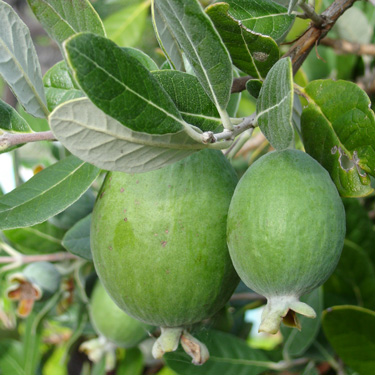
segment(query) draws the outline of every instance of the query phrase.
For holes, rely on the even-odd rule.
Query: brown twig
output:
[[[22,255],[21,258],[22,260],[22,264],[24,264],[42,261],[54,262],[59,261],[79,259],[81,258],[77,257],[77,256],[67,252],[59,252],[50,254],[26,255]],[[0,264],[6,264],[11,263],[18,260],[19,259],[11,256],[3,256],[1,257],[0,258]]]
[[[0,137],[0,150],[5,150],[11,147],[30,142],[45,141],[56,141],[56,139],[52,132],[53,131],[43,131],[45,132],[25,133],[3,133]]]
[[[293,45],[283,57],[290,57],[292,61],[294,75],[297,72],[315,45],[319,43],[321,39],[325,37],[330,30],[331,30],[335,23],[342,14],[353,5],[356,0],[337,0],[329,6],[320,16],[321,18],[325,20],[325,23],[318,25],[311,23],[310,27],[306,31]],[[251,77],[245,77],[235,78],[232,87],[232,93],[240,92],[246,89],[246,83]]]
[[[256,293],[238,293],[231,296],[230,301],[238,301],[247,300],[251,301],[266,300],[266,298]]]
[[[293,68],[293,72],[296,73],[309,54],[316,44],[318,44],[321,39],[325,37],[332,28],[340,16],[353,5],[356,0],[337,0],[320,15],[327,21],[323,25],[317,26],[312,23],[306,32],[291,48],[283,57],[291,57]]]
[[[375,44],[366,44],[354,43],[344,40],[333,39],[326,37],[320,41],[320,44],[326,46],[330,47],[334,49],[336,53],[343,54],[352,54],[361,56],[364,55],[375,56]]]

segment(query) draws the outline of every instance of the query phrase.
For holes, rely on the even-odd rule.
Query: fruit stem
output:
[[[172,352],[176,350],[183,330],[184,329],[180,327],[174,328],[161,327],[161,334],[159,338],[155,342],[152,349],[152,354],[155,359],[161,359],[164,354],[168,352]]]

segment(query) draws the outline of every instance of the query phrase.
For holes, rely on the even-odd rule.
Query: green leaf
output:
[[[183,72],[172,70],[152,71],[153,75],[159,82],[172,99],[185,121],[199,128],[203,131],[212,131],[222,124],[218,111],[200,84],[199,80],[194,76]]]
[[[23,105],[27,112],[37,117],[45,118],[48,113],[42,81],[41,70],[34,45],[33,45],[29,30],[12,8],[7,4],[0,0],[0,12],[1,16],[0,29],[0,73],[7,82],[21,104]]]
[[[48,108],[51,111],[60,104],[72,99],[78,98],[84,96],[83,92],[80,90],[79,86],[75,83],[73,78],[65,62],[66,61],[61,61],[48,70],[43,78],[43,82],[45,90]]]
[[[256,99],[259,97],[260,91],[262,87],[263,83],[263,81],[258,79],[251,79],[246,82],[246,88],[250,95],[254,97]]]
[[[39,21],[50,36],[53,39],[61,46],[63,42],[71,36],[80,32],[86,31],[105,36],[104,27],[98,15],[88,0],[71,0],[67,1],[55,0],[27,0],[33,12]]]
[[[29,227],[6,230],[3,231],[4,236],[13,243],[15,248],[25,254],[33,254],[50,253],[62,250],[62,240],[65,231],[58,228],[47,221],[42,223]]]
[[[123,50],[125,50],[128,54],[136,59],[150,71],[157,70],[158,70],[158,66],[152,58],[142,51],[138,49],[130,47],[124,47]]]
[[[351,241],[358,245],[365,250],[367,254],[371,259],[374,265],[375,263],[375,253],[374,249],[375,237],[375,229],[367,211],[362,202],[358,199],[348,198],[344,198],[343,201],[346,213],[346,238]]]
[[[66,209],[57,215],[49,219],[50,222],[57,227],[66,230],[70,229],[72,226],[92,212],[94,206],[95,200],[95,196],[93,193],[92,189],[88,189],[75,203],[71,205]]]
[[[152,20],[155,34],[159,44],[164,53],[165,56],[170,65],[171,68],[178,70],[184,70],[184,63],[183,59],[182,52],[173,32],[164,15],[159,9],[157,5],[154,1],[151,2],[152,12]]]
[[[33,131],[28,124],[18,113],[15,109],[6,103],[0,100],[0,136],[4,131],[10,133],[30,133]]]
[[[375,312],[370,310],[355,306],[336,306],[326,310],[323,314],[323,319],[322,323],[325,335],[335,351],[339,355],[343,362],[361,375],[373,375],[375,371]]]
[[[320,375],[320,374],[319,370],[315,367],[315,363],[313,362],[309,362],[305,368],[302,374],[303,375]]]
[[[278,42],[282,41],[290,29],[294,21],[295,16],[288,14],[288,10],[284,7],[268,0],[228,0],[224,1],[230,5],[229,14],[235,19],[243,24],[246,28],[262,35],[267,35],[269,36]]]
[[[137,348],[131,348],[126,350],[125,354],[125,358],[121,361],[116,370],[116,375],[140,375],[143,373],[144,365],[143,356],[141,351]]]
[[[22,346],[20,342],[13,340],[0,340],[0,373],[3,375],[26,375],[22,366]]]
[[[373,265],[366,253],[358,246],[349,240],[345,240],[343,251],[339,262],[335,271],[324,285],[326,306],[346,304],[356,304],[363,307],[375,310],[375,273]]]
[[[210,331],[202,331],[193,335],[206,345],[210,353],[210,359],[203,365],[198,367],[191,363],[191,358],[180,349],[177,352],[164,355],[167,365],[174,371],[180,375],[229,375],[238,374],[255,375],[265,371],[272,362],[268,361],[266,356],[260,351],[249,347],[246,342],[230,334],[212,330]]]
[[[73,156],[70,156],[43,170],[34,176],[27,182],[0,198],[0,230],[31,226],[42,222],[62,211],[77,200],[90,186],[98,175],[99,171],[95,166],[85,163]]]
[[[6,137],[6,133],[28,133],[32,132],[32,130],[27,122],[18,113],[14,108],[10,106],[6,103],[0,100],[0,137]],[[0,140],[0,153],[8,152],[18,147],[22,147],[22,144],[15,146],[8,146],[5,139],[5,144],[1,144]]]
[[[229,13],[229,4],[225,3],[217,3],[206,8],[206,12],[212,20],[227,48],[232,58],[233,64],[246,73],[256,78],[265,78],[268,72],[271,68],[279,59],[279,50],[277,44],[271,37],[259,34],[252,31],[247,28],[240,22],[233,18]]]
[[[54,110],[50,117],[50,123],[52,130],[56,136],[68,150],[82,159],[86,160],[103,169],[120,171],[130,173],[139,173],[157,169],[177,161],[207,146],[197,143],[184,132],[164,135],[152,135],[139,132],[135,132],[124,126],[114,119],[106,115],[96,107],[86,97],[63,104]]]
[[[301,316],[299,317],[302,328],[300,332],[297,329],[284,326],[281,327],[281,331],[284,341],[283,352],[289,354],[289,356],[296,357],[302,356],[314,341],[319,331],[321,322],[320,323],[323,306],[323,295],[322,288],[318,288],[307,295],[302,297],[301,301],[306,303],[313,308],[317,314],[317,318],[313,319]]]
[[[283,58],[276,63],[269,72],[262,86],[256,106],[257,114],[257,121],[261,130],[270,143],[275,149],[280,150],[286,149],[292,145],[294,138],[294,131],[292,123],[293,103],[294,92],[293,89],[293,77],[292,66],[290,58]]]
[[[213,26],[212,22],[204,12],[197,0],[158,0],[157,5],[169,26],[171,31],[181,47],[195,72],[198,79],[208,95],[215,104],[220,113],[225,112],[230,96],[233,76],[231,62],[229,54],[218,33]]]
[[[65,248],[71,253],[78,256],[91,261],[92,257],[90,245],[90,232],[91,218],[91,214],[76,223],[65,235],[62,243]]]
[[[93,34],[83,33],[71,38],[65,45],[68,61],[74,71],[74,76],[81,87],[86,93],[92,102],[107,114],[114,118],[127,127],[133,130],[153,134],[175,133],[183,129],[184,123],[177,109],[171,99],[147,69],[126,51],[107,39]]]
[[[145,26],[149,8],[150,6],[150,0],[146,0],[141,3],[126,7],[108,17],[104,21],[104,26],[107,33],[107,37],[120,46],[127,46],[131,47],[137,45],[142,37]]]
[[[370,185],[370,178],[368,174],[375,176],[375,117],[373,112],[370,108],[371,103],[366,93],[352,82],[344,81],[318,80],[310,83],[305,89],[308,99],[308,106],[303,110],[301,122],[303,140],[306,151],[327,169],[336,185],[339,192],[343,197],[355,197],[366,196],[373,190]]]

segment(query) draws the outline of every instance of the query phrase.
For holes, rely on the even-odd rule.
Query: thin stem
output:
[[[22,180],[20,176],[19,169],[19,156],[17,150],[13,150],[12,155],[12,160],[13,170],[15,185],[17,187],[21,185],[22,184]]]
[[[312,20],[314,24],[318,27],[321,27],[325,22],[325,18],[320,15],[317,14],[312,6],[307,3],[306,3],[303,1],[302,1],[298,4],[300,7],[304,12],[308,18]]]
[[[56,139],[52,132],[53,131],[43,131],[45,132],[25,133],[5,133],[0,136],[0,150],[5,150],[11,147],[31,142],[44,141],[56,141]]]
[[[340,366],[339,364],[321,344],[317,341],[316,340],[313,344],[316,348],[323,356],[327,362],[331,365],[332,368],[338,372],[340,371]]]
[[[18,255],[6,256],[0,256],[0,264],[5,264],[9,263],[20,262],[19,266],[20,265],[36,262],[43,261],[54,262],[66,260],[75,260],[80,258],[71,253],[65,252],[60,252],[49,254],[27,255],[23,255],[17,252]],[[4,250],[4,245],[9,246],[5,244],[0,244]]]
[[[265,300],[267,299],[263,296],[256,293],[238,293],[231,296],[230,301],[240,301],[245,300],[252,301]]]
[[[255,114],[244,118],[242,122],[238,125],[234,125],[232,130],[225,129],[223,132],[216,134],[212,132],[203,132],[202,137],[203,143],[208,144],[214,144],[221,141],[226,140],[232,140],[238,135],[251,128],[253,128],[256,126],[255,119]]]
[[[334,39],[327,37],[321,40],[320,44],[326,46],[333,48],[337,53],[346,54],[352,54],[360,56],[365,55],[371,56],[375,56],[375,44],[367,44],[353,43],[346,40],[342,40]]]
[[[250,128],[239,136],[229,149],[225,152],[225,155],[230,159],[234,158],[244,145],[251,137],[253,133],[254,129],[255,128]]]

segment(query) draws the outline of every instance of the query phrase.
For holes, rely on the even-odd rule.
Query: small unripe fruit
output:
[[[148,333],[153,327],[145,324],[131,317],[118,307],[105,290],[102,284],[98,281],[96,284],[91,297],[89,308],[91,321],[96,331],[110,341],[118,346],[127,348],[135,346],[142,340],[147,337]]]
[[[268,302],[263,312],[262,322],[259,330],[276,334],[283,318],[285,324],[299,327],[295,312],[311,317],[315,317],[315,312],[311,307],[299,301],[299,297],[320,286],[328,278],[335,268],[340,256],[345,235],[345,213],[343,205],[335,186],[326,170],[306,153],[296,150],[274,151],[262,157],[250,167],[238,184],[231,203],[228,216],[228,245],[233,263],[239,275],[248,287],[267,298]]]

